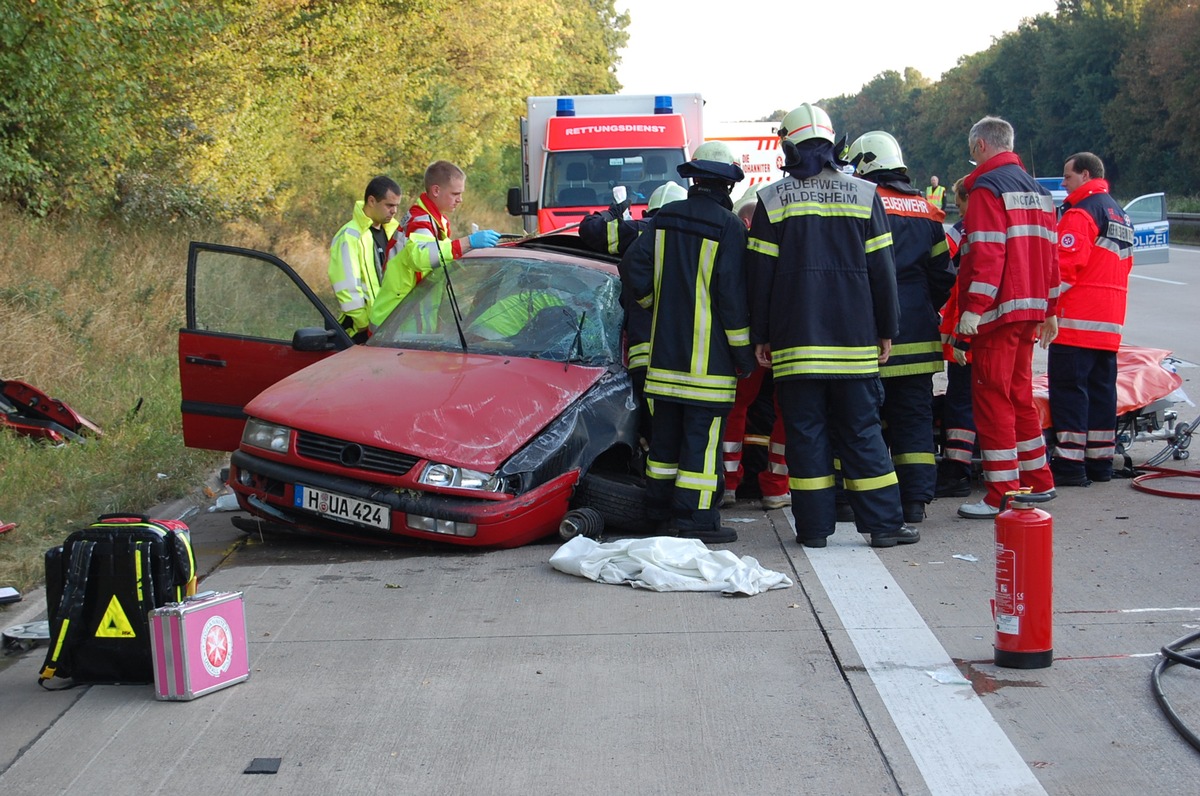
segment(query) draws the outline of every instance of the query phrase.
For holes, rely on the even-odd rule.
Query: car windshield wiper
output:
[[[566,371],[572,361],[584,361],[584,353],[582,343],[582,332],[586,316],[586,309],[581,314],[577,324],[574,339],[564,364],[564,371]],[[578,360],[574,359],[571,354],[577,349],[578,351]]]
[[[457,332],[463,353],[468,353],[468,348],[462,323],[462,315],[457,300],[456,294],[453,288],[448,264],[443,263],[443,271],[445,278],[447,293],[451,306],[452,314],[455,320]]]

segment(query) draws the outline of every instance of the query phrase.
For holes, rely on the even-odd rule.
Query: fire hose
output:
[[[1182,664],[1191,668],[1200,669],[1200,649],[1184,649],[1190,644],[1200,638],[1200,633],[1194,633],[1177,640],[1161,648],[1162,658],[1154,668],[1151,678],[1153,695],[1172,726],[1196,749],[1200,751],[1200,739],[1183,721],[1170,704],[1162,687],[1161,676],[1170,667],[1177,664]]]
[[[1164,448],[1136,469],[1143,472],[1132,479],[1132,486],[1141,491],[1161,496],[1189,499],[1200,499],[1200,491],[1191,492],[1167,489],[1148,483],[1160,479],[1178,477],[1200,478],[1200,472],[1159,466],[1170,457],[1176,460],[1186,460],[1189,456],[1188,448],[1195,430],[1200,423],[1200,416],[1189,424],[1176,426],[1173,434]]]

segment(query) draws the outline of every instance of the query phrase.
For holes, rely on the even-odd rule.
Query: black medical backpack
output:
[[[103,516],[86,528],[71,533],[63,544],[45,553],[47,602],[51,641],[38,683],[44,683],[52,677],[69,679],[76,683],[150,683],[153,678],[148,612],[169,602],[179,602],[194,589],[195,564],[187,526],[181,521],[115,514]]]

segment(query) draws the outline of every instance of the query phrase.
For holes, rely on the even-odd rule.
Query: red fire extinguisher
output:
[[[1006,511],[1003,503],[995,521],[995,595],[992,606],[996,629],[993,660],[997,666],[1022,669],[1046,668],[1052,665],[1053,543],[1053,524],[1051,515],[1035,504],[1049,500],[1052,496],[1024,491],[1006,494],[1009,507]]]

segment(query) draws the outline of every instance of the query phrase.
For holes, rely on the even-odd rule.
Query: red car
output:
[[[331,292],[326,284],[312,290],[288,265],[267,253],[194,242],[189,250],[186,327],[178,336],[184,436],[187,446],[232,451],[229,481],[242,509],[281,529],[383,543],[420,539],[476,546],[515,547],[555,532],[571,508],[591,509],[609,523],[637,530],[644,523],[639,475],[643,463],[631,380],[622,362],[620,287],[615,261],[583,250],[575,235],[550,235],[516,245],[476,251],[425,277],[364,346],[354,346],[321,296]]]

